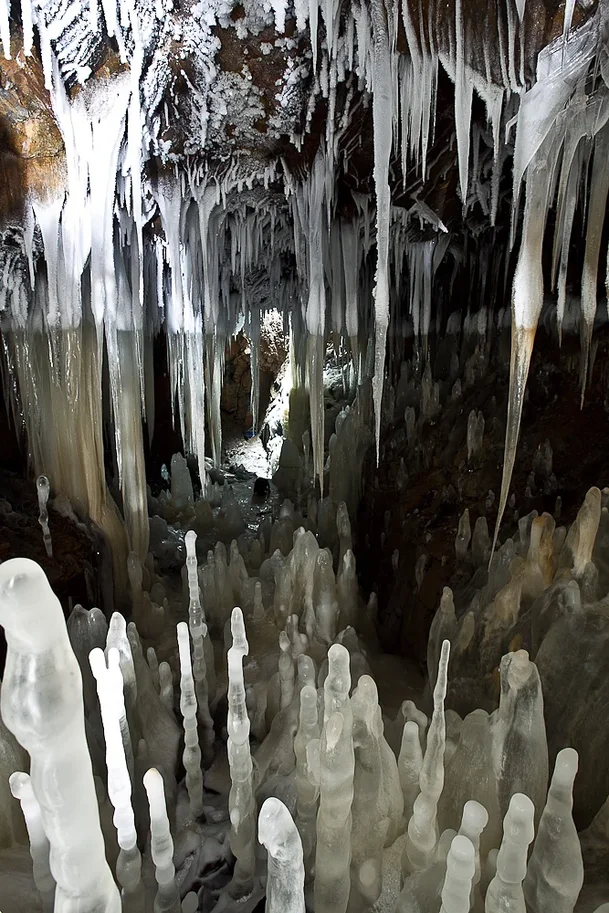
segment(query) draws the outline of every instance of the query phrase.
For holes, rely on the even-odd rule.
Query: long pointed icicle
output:
[[[385,4],[380,0],[372,0],[371,8],[374,44],[372,52],[373,62],[373,92],[374,180],[376,199],[377,261],[374,293],[375,309],[375,352],[373,386],[377,464],[380,454],[381,411],[387,334],[389,321],[389,233],[391,213],[391,201],[389,183],[389,169],[392,141],[392,113],[393,109],[389,36],[386,18]]]
[[[609,154],[609,126],[605,126],[596,136],[592,174],[589,197],[585,252],[581,286],[581,296],[582,320],[580,324],[582,349],[581,392],[581,405],[583,406],[590,356],[590,348],[597,306],[597,278],[601,239],[609,186],[609,170],[607,166]]]
[[[512,305],[512,337],[507,420],[502,481],[491,559],[495,549],[501,522],[507,501],[514,465],[526,385],[537,326],[543,303],[542,246],[547,213],[548,185],[551,177],[546,154],[549,146],[546,140],[529,167],[527,178],[526,199],[521,246],[513,282]]]

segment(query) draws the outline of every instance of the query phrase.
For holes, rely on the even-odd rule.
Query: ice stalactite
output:
[[[537,326],[542,309],[544,290],[542,267],[542,247],[554,172],[554,167],[559,151],[555,144],[555,138],[550,133],[537,151],[527,170],[526,196],[521,245],[513,282],[512,299],[512,334],[508,407],[502,479],[497,518],[491,555],[494,552],[503,515],[507,502],[515,459],[526,386]]]
[[[581,384],[581,403],[583,407],[590,357],[590,348],[597,307],[597,279],[601,240],[609,187],[609,170],[606,166],[609,154],[609,126],[605,126],[595,137],[594,152],[588,204],[585,250],[581,286],[581,301],[582,319],[581,323],[582,357]]]
[[[0,566],[0,617],[6,633],[8,649],[1,699],[2,719],[31,757],[30,776],[35,795],[40,807],[43,826],[50,845],[50,870],[56,882],[55,913],[70,913],[78,908],[83,913],[121,913],[120,897],[106,861],[90,758],[85,735],[82,683],[79,667],[69,642],[61,607],[40,567],[28,559],[11,559]],[[30,669],[27,677],[23,673],[24,668]],[[49,695],[56,696],[49,704]]]
[[[381,413],[384,382],[387,335],[389,323],[389,239],[391,212],[391,196],[389,184],[389,171],[392,143],[392,128],[393,94],[391,72],[390,48],[386,9],[382,0],[372,0],[371,10],[373,41],[372,58],[374,160],[373,174],[376,199],[376,236],[377,256],[374,295],[375,333],[375,349],[373,387],[377,464],[380,457]]]

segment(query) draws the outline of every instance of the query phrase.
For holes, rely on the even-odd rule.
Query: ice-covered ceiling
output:
[[[162,327],[167,334],[172,395],[186,448],[203,464],[207,432],[214,460],[220,456],[220,397],[226,340],[245,328],[256,356],[261,311],[279,307],[290,324],[296,382],[309,389],[313,458],[318,476],[323,477],[323,356],[329,335],[344,339],[359,375],[373,377],[377,442],[388,330],[412,333],[425,359],[430,333],[441,331],[453,310],[477,314],[482,333],[490,310],[504,320],[512,282],[512,367],[505,468],[499,519],[507,496],[529,359],[545,292],[556,294],[558,326],[562,326],[574,216],[583,212],[586,232],[581,275],[582,337],[586,364],[596,309],[599,261],[608,186],[609,67],[606,46],[607,4],[456,0],[445,2],[248,2],[146,0],[13,3],[0,0],[2,152],[2,237],[0,303],[5,360],[16,413],[26,428],[31,458],[80,508],[116,538],[118,520],[106,492],[102,432],[104,363],[115,432],[114,451],[130,548],[145,558],[148,534],[141,416],[154,428],[151,341]],[[553,210],[550,275],[543,276],[542,255],[549,210]],[[49,410],[62,419],[50,425]]]

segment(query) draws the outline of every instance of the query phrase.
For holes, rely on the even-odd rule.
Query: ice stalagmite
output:
[[[458,834],[452,841],[447,858],[447,866],[445,879],[441,894],[442,903],[440,909],[440,913],[467,913],[470,909],[470,893],[475,870],[475,856],[474,847],[467,837]]]
[[[243,658],[248,655],[249,649],[243,616],[240,608],[234,607],[231,618],[232,645],[228,652],[228,717],[227,721],[228,741],[227,746],[231,780],[231,787],[229,799],[229,809],[231,824],[230,842],[232,851],[236,859],[234,874],[230,887],[231,894],[236,897],[244,896],[252,891],[255,865],[255,839],[256,805],[253,790],[253,769],[249,741],[250,723],[247,710],[243,671]]]
[[[389,320],[389,234],[391,214],[391,199],[389,183],[389,170],[392,142],[392,123],[393,101],[389,37],[385,4],[380,0],[372,0],[371,11],[373,39],[372,58],[374,163],[373,173],[376,201],[377,260],[374,291],[375,325],[375,351],[373,385],[373,395],[375,419],[377,464],[379,460],[382,399],[384,380],[386,343]]]
[[[37,480],[37,488],[39,508],[39,523],[42,529],[45,548],[48,557],[53,557],[52,541],[49,526],[48,510],[47,505],[50,492],[50,485],[47,477],[40,475]]]
[[[40,806],[34,794],[30,777],[26,772],[15,772],[10,777],[9,781],[12,795],[19,800],[26,823],[30,845],[30,853],[32,858],[34,882],[41,896],[43,904],[43,913],[53,913],[55,894],[55,883],[49,866],[49,842],[44,831]]]
[[[183,717],[184,735],[184,746],[183,761],[186,774],[186,785],[189,797],[191,814],[195,818],[203,814],[203,781],[201,767],[201,753],[199,745],[197,726],[197,703],[190,651],[190,638],[187,624],[182,622],[177,625],[177,632],[181,673],[180,686],[181,692],[180,709]]]
[[[443,641],[436,684],[434,691],[434,710],[427,735],[427,743],[420,776],[420,792],[413,805],[413,813],[408,825],[408,835],[402,859],[402,868],[403,874],[427,868],[431,863],[438,839],[437,814],[437,806],[444,784],[444,755],[446,739],[446,731],[444,715],[444,702],[447,686],[447,677],[450,648],[450,641]]]
[[[530,859],[524,884],[524,892],[528,909],[533,913],[572,913],[583,883],[583,865],[581,847],[572,815],[573,795],[573,785],[578,766],[578,755],[574,749],[566,748],[558,753],[545,807],[542,814],[532,854]]]
[[[352,808],[352,823],[351,894],[349,905],[351,911],[368,909],[376,902],[381,892],[383,851],[389,832],[392,810],[401,818],[401,791],[396,795],[388,790],[388,785],[383,775],[383,761],[382,752],[383,726],[376,685],[370,676],[362,675],[352,698],[353,720],[353,739],[355,755],[354,790]]]
[[[120,851],[117,863],[117,878],[122,890],[123,907],[138,913],[144,913],[145,905],[144,889],[141,878],[141,857],[137,842],[134,814],[131,796],[132,791],[131,780],[121,729],[121,718],[124,718],[123,681],[119,663],[119,654],[116,648],[109,649],[107,667],[103,651],[99,647],[90,652],[89,661],[96,680],[102,719],[106,751],[108,797],[114,809],[114,819]]]
[[[324,725],[321,741],[320,756],[320,802],[317,820],[317,847],[315,873],[314,898],[315,913],[346,913],[350,890],[351,833],[351,808],[353,799],[354,757],[351,707],[344,706],[344,712],[332,712]]]
[[[528,848],[534,837],[534,806],[530,799],[522,793],[517,793],[512,796],[503,825],[503,836],[497,859],[496,872],[488,887],[485,900],[485,913],[527,913],[522,885],[527,869]]]
[[[167,813],[163,778],[157,769],[151,768],[145,774],[143,780],[149,803],[151,840],[151,853],[155,868],[155,877],[157,884],[157,891],[154,903],[154,913],[180,913],[180,899],[175,877],[175,868],[173,860],[174,848]]]
[[[537,667],[530,660],[525,650],[507,654],[501,660],[501,690],[499,707],[491,716],[492,755],[494,771],[497,779],[499,805],[502,816],[506,814],[511,795],[518,791],[530,796],[538,812],[542,805],[548,779],[548,752],[543,711],[543,695]]]
[[[8,648],[1,698],[2,719],[30,755],[32,786],[41,811],[43,826],[50,845],[50,868],[56,882],[55,913],[121,913],[120,897],[106,861],[92,770],[85,735],[81,673],[70,645],[61,607],[40,567],[28,559],[12,559],[0,565],[0,619],[5,629]]]
[[[301,838],[305,869],[308,875],[310,873],[314,855],[316,840],[316,824],[319,793],[319,772],[311,769],[311,747],[314,742],[319,747],[320,732],[317,702],[317,691],[313,685],[309,684],[302,687],[300,694],[300,704],[299,725],[294,744],[294,751],[296,759],[297,825]],[[317,760],[319,760],[319,751],[317,751]]]
[[[202,729],[201,739],[202,743],[201,747],[204,763],[209,764],[213,757],[213,747],[214,735],[213,722],[209,709],[209,692],[205,651],[205,642],[207,638],[207,626],[204,622],[203,609],[201,605],[196,552],[196,533],[190,529],[185,536],[185,542],[187,555],[186,563],[189,593],[189,627],[193,645],[193,670],[198,711],[198,716]],[[213,662],[213,651],[211,651],[211,661]]]
[[[270,797],[264,803],[260,811],[258,822],[258,838],[268,851],[266,893],[266,913],[305,913],[304,894],[304,875],[303,852],[299,833],[286,806],[278,798]]]
[[[403,727],[402,738],[398,760],[398,768],[404,803],[404,815],[407,826],[411,818],[414,802],[420,790],[419,782],[423,759],[418,726],[414,720],[407,720]]]

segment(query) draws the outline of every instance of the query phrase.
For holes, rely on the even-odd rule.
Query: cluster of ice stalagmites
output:
[[[185,909],[232,910],[266,892],[269,909],[336,913],[395,908],[398,913],[573,912],[584,878],[583,858],[571,808],[578,755],[571,747],[558,752],[550,786],[543,697],[538,669],[523,649],[506,653],[500,661],[499,707],[475,710],[464,718],[444,707],[458,663],[459,626],[450,592],[446,591],[428,644],[434,708],[430,719],[410,701],[405,702],[395,723],[384,719],[366,650],[352,626],[324,638],[312,615],[307,628],[318,557],[324,553],[310,532],[296,529],[288,556],[275,559],[281,602],[254,600],[247,613],[233,607],[228,628],[220,614],[218,632],[225,636],[227,678],[220,666],[213,688],[209,687],[213,655],[198,672],[206,677],[207,690],[196,681],[197,642],[207,637],[195,570],[199,570],[194,536],[187,537],[187,578],[192,640],[185,622],[167,630],[171,637],[144,651],[136,627],[115,614],[108,627],[101,613],[76,608],[67,622],[72,651],[58,604],[36,564],[9,561],[0,567],[0,609],[7,628],[9,653],[2,693],[3,718],[31,755],[31,784],[19,774],[10,781],[25,810],[36,882],[48,907],[53,890],[59,904],[66,889],[83,893],[82,909],[120,910],[120,897],[110,873],[114,869],[126,910],[153,908],[176,913],[188,893]],[[600,513],[594,493],[564,540],[567,588],[582,580],[593,550],[588,523]],[[348,525],[341,508],[336,529],[335,558],[337,564],[351,552]],[[609,840],[602,810],[587,842]],[[180,681],[179,726],[170,664],[157,658],[165,653]],[[235,586],[243,587],[247,573],[236,554]],[[216,791],[227,759],[231,790]],[[285,536],[293,513],[280,518],[276,535]],[[38,601],[48,610],[48,625],[38,624]],[[78,779],[72,771],[71,756],[83,758]],[[208,710],[201,714],[197,694],[207,694]],[[141,581],[160,588],[150,570]],[[258,839],[268,852],[267,877]],[[186,777],[176,784],[181,756]],[[200,750],[204,739],[211,750],[207,761]],[[227,716],[220,715],[224,694],[228,703]],[[65,868],[73,853],[79,867]],[[59,670],[69,669],[70,687]],[[22,670],[34,670],[24,684]],[[30,717],[15,710],[30,707]]]

